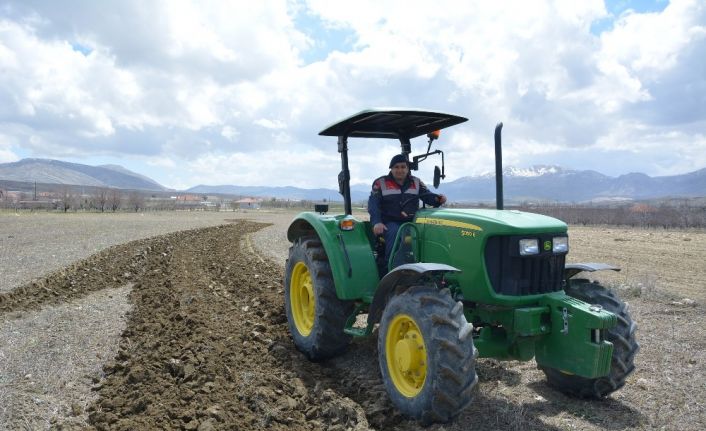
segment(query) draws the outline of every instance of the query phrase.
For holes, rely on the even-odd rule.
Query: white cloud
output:
[[[9,136],[0,132],[0,163],[8,163],[17,161],[20,159],[11,148],[16,144],[16,138],[13,136]]]
[[[231,141],[234,141],[240,134],[240,132],[232,126],[227,125],[222,128],[221,135],[227,139]]]
[[[607,61],[623,65],[636,73],[645,72],[660,72],[671,68],[677,65],[679,54],[685,46],[706,37],[706,23],[703,22],[705,5],[700,0],[677,0],[671,2],[662,13],[637,13],[629,11],[617,20],[613,31],[604,33],[601,37],[601,50],[599,55]]]
[[[286,124],[281,121],[277,120],[272,120],[264,118],[262,118],[254,121],[254,123],[265,128],[270,129],[282,129],[286,127]]]
[[[672,2],[662,13],[638,13],[628,11],[616,20],[613,30],[602,34],[600,38],[600,48],[595,54],[599,72],[596,83],[571,96],[591,100],[607,113],[619,113],[623,105],[654,100],[649,87],[654,83],[658,83],[665,72],[679,66],[680,56],[688,45],[702,43],[706,37],[705,9],[703,3],[692,0],[678,0]]]
[[[160,157],[147,160],[148,165],[160,168],[174,169],[179,167],[178,162],[171,158],[167,157]]]
[[[19,160],[19,157],[11,151],[4,148],[0,147],[0,163],[7,163],[14,162]]]
[[[706,6],[698,0],[673,0],[662,12],[646,13],[627,12],[614,19],[613,28],[596,36],[590,30],[595,21],[612,19],[602,1],[420,2],[399,1],[342,3],[321,1],[274,0],[261,2],[125,1],[110,3],[84,1],[52,2],[30,0],[6,3],[0,11],[0,120],[6,144],[0,143],[0,158],[27,153],[40,157],[112,157],[119,161],[142,160],[155,171],[142,173],[172,186],[216,183],[326,186],[334,188],[340,166],[335,140],[316,136],[324,127],[359,110],[375,106],[406,106],[440,110],[470,117],[470,122],[445,132],[438,146],[446,151],[448,180],[492,169],[492,131],[498,120],[505,123],[505,161],[520,166],[548,163],[569,167],[591,168],[612,175],[623,173],[615,155],[632,154],[631,169],[654,174],[678,173],[701,167],[706,121]],[[396,142],[357,142],[350,143],[353,181],[367,184],[385,171],[388,159],[400,149]],[[321,39],[332,28],[347,34],[346,50],[340,44],[306,65],[307,52],[332,45]],[[666,144],[672,151],[666,164],[657,149]],[[280,169],[262,169],[262,161],[274,162]]]
[[[194,184],[211,184],[218,185],[233,184],[245,186],[274,185],[288,185],[311,188],[317,187],[317,177],[335,178],[339,170],[337,152],[327,153],[316,150],[301,152],[295,150],[275,151],[265,149],[246,153],[238,152],[227,154],[205,153],[197,159],[181,166],[194,180]]]

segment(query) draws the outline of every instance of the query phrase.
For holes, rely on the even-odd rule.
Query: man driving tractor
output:
[[[420,179],[410,174],[409,163],[407,156],[399,153],[392,158],[389,165],[390,171],[387,175],[377,178],[373,183],[371,192],[368,202],[368,211],[370,215],[370,220],[375,235],[383,235],[385,240],[385,261],[389,259],[393,243],[401,224],[412,221],[419,206],[420,199],[426,204],[434,207],[438,207],[446,202],[446,197],[442,194],[432,193]]]

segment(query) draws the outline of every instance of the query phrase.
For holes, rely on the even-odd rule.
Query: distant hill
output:
[[[505,198],[507,202],[541,201],[574,202],[632,200],[684,197],[706,197],[706,168],[682,175],[653,177],[640,173],[631,173],[614,178],[592,170],[570,170],[555,166],[540,165],[527,168],[506,167],[503,174]],[[24,159],[17,162],[0,164],[0,181],[32,182],[158,191],[169,190],[151,179],[116,165],[92,166],[46,159]],[[335,188],[306,189],[294,187],[243,186],[231,185],[199,185],[184,191],[196,194],[221,194],[235,196],[253,196],[269,198],[318,201],[322,200],[341,201],[342,197]],[[462,202],[495,201],[495,177],[493,173],[464,177],[451,181],[442,183],[437,192],[446,194],[451,201]],[[370,184],[358,184],[351,186],[352,201],[357,202],[366,201],[370,191]]]
[[[594,171],[566,170],[556,166],[535,166],[527,169],[519,169],[512,167],[505,168],[503,174],[503,186],[505,198],[512,201],[535,200],[544,200],[566,202],[578,202],[623,199],[648,199],[664,197],[706,197],[706,168],[682,175],[653,177],[640,173],[632,173],[615,177],[610,177]],[[446,194],[452,201],[495,201],[495,174],[483,175],[463,177],[441,185],[439,191]]]
[[[633,173],[615,177],[610,177],[594,171],[567,170],[557,166],[546,166],[542,165],[525,168],[508,167],[504,169],[503,186],[506,200],[515,202],[545,200],[550,201],[573,202],[649,199],[667,197],[706,197],[706,169],[682,175],[658,177],[651,177],[641,173]],[[231,185],[213,186],[199,185],[186,191],[196,193],[212,193],[272,197],[283,199],[331,200],[338,201],[342,200],[341,195],[335,189],[304,189],[293,187],[237,186]],[[436,192],[445,193],[451,201],[471,202],[495,201],[495,174],[490,174],[463,177],[453,181],[442,183]],[[353,202],[367,200],[370,190],[370,185],[352,185],[351,190]]]
[[[17,162],[0,164],[0,180],[23,182],[33,182],[51,184],[59,184],[117,188],[156,191],[163,191],[168,189],[149,178],[116,165],[93,166],[48,159],[26,158]]]

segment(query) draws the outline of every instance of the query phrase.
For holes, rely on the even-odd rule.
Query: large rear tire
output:
[[[624,386],[627,378],[635,369],[634,358],[639,349],[635,336],[637,326],[629,314],[627,306],[615,293],[599,284],[588,280],[573,280],[565,290],[569,296],[591,304],[596,304],[613,313],[617,316],[617,325],[613,328],[606,331],[606,340],[613,343],[613,349],[610,372],[607,376],[591,379],[565,373],[555,368],[539,366],[547,377],[549,385],[568,395],[584,398],[599,399],[607,396]]]
[[[383,380],[392,402],[403,414],[428,424],[435,422],[448,422],[457,416],[472,400],[472,391],[476,383],[475,360],[477,353],[472,340],[472,326],[465,319],[461,302],[454,303],[447,289],[440,291],[434,287],[417,286],[391,298],[382,315],[378,338],[378,357]]]
[[[353,310],[353,303],[338,299],[327,256],[320,241],[313,237],[305,237],[297,240],[290,249],[285,271],[284,288],[286,313],[290,330],[296,347],[311,360],[321,360],[333,357],[345,351],[352,338],[344,332],[345,322]]]

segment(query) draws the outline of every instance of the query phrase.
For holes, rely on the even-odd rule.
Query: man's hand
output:
[[[447,199],[445,195],[441,194],[438,195],[438,200],[440,205],[446,203]]]
[[[373,226],[373,231],[375,235],[382,235],[387,228],[383,223],[378,223]]]

